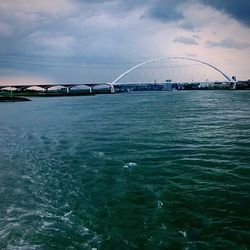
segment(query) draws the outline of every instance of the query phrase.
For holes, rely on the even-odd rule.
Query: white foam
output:
[[[157,208],[159,209],[163,207],[164,203],[162,201],[158,200],[157,201]]]
[[[22,179],[30,181],[32,183],[33,183],[33,179],[29,176],[28,175],[24,175],[23,174]]]
[[[79,229],[79,233],[83,236],[87,234],[89,234],[90,230],[86,227],[84,226],[80,226]]]
[[[41,228],[44,229],[51,227],[56,223],[54,222],[43,221]]]
[[[179,233],[181,233],[185,239],[187,236],[187,232],[185,231],[181,231],[180,229]]]
[[[73,211],[71,211],[67,213],[66,212],[64,216],[70,216],[68,215],[72,214]]]
[[[126,164],[122,167],[125,168],[129,168],[137,166],[137,164],[138,163],[130,162]]]
[[[71,211],[66,213],[60,218],[65,222],[70,222],[69,216],[71,215],[73,211]]]
[[[104,152],[93,152],[93,156],[96,158],[103,158],[104,156]]]

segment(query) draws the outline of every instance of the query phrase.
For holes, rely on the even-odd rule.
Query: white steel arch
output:
[[[157,58],[146,61],[135,66],[131,68],[122,74],[113,81],[112,84],[115,84],[121,79],[134,70],[141,67],[142,66],[149,63],[168,60],[174,59],[181,60],[186,60],[198,62],[205,65],[210,67],[217,71],[221,74],[226,78],[228,82],[236,82],[227,75],[221,71],[221,70],[214,66],[206,62],[199,60],[190,58],[182,57],[164,57],[162,58]]]

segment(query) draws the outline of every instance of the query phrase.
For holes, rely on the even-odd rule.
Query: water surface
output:
[[[0,108],[0,249],[173,249],[247,249],[250,245],[250,127],[250,91],[178,91],[176,92],[143,92],[109,95],[74,97],[33,98],[32,102],[18,103],[1,103]]]

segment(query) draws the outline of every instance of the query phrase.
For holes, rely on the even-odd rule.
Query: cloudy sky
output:
[[[41,0],[0,0],[0,83],[6,83],[13,82],[17,83],[72,82],[110,82],[127,69],[142,61],[158,57],[180,56],[201,59],[217,66],[226,73],[230,75],[236,75],[238,79],[246,80],[250,78],[250,0],[244,0]]]

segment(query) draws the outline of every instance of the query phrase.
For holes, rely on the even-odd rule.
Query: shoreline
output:
[[[31,101],[31,100],[25,97],[14,97],[16,96],[12,97],[4,96],[0,96],[0,102],[18,102]]]

